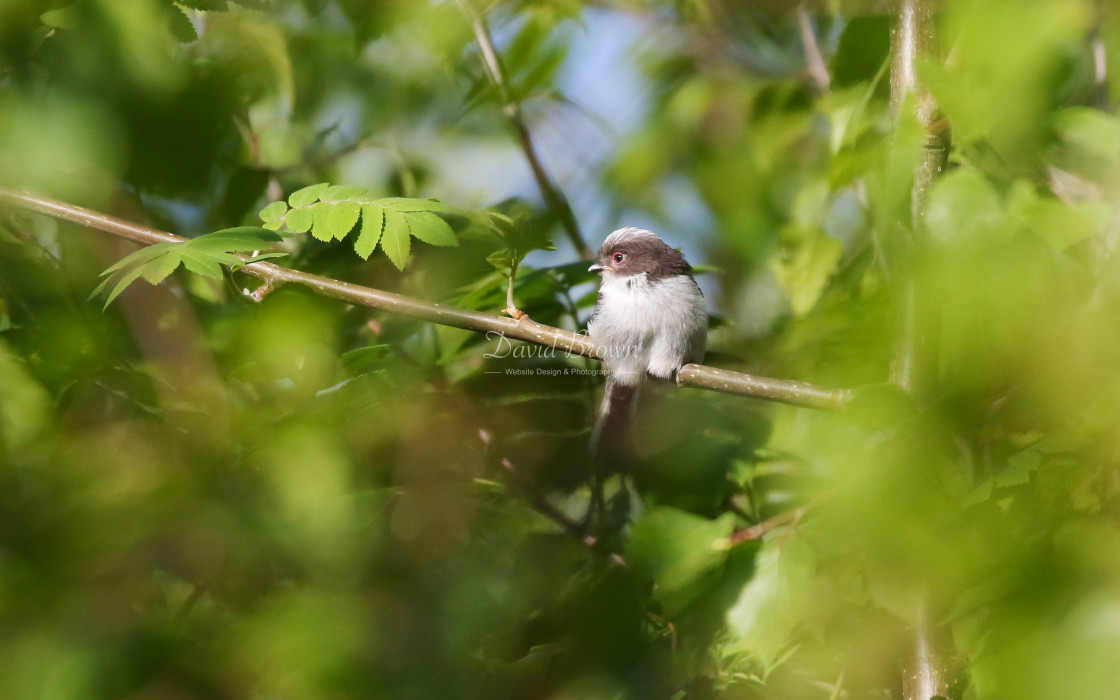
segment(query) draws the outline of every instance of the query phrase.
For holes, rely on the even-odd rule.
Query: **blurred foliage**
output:
[[[1120,441],[1120,274],[1120,123],[1111,104],[1120,74],[1120,11],[1089,0],[944,0],[937,18],[942,52],[917,67],[954,131],[949,166],[932,188],[923,220],[910,221],[910,188],[924,136],[905,109],[894,120],[889,102],[890,2],[834,0],[804,3],[833,81],[824,91],[807,77],[796,6],[787,2],[504,0],[482,6],[509,81],[504,95],[488,82],[471,27],[458,3],[414,0],[5,0],[0,3],[0,181],[193,237],[190,244],[138,252],[128,243],[9,208],[0,215],[0,697],[148,698],[900,698],[900,665],[921,608],[951,636],[968,698],[1112,698],[1120,681]],[[491,311],[504,308],[508,275],[519,307],[541,322],[579,330],[594,303],[593,277],[563,249],[549,253],[558,222],[531,184],[502,106],[518,100],[548,160],[574,153],[584,168],[557,179],[610,223],[647,223],[712,263],[700,280],[722,322],[712,325],[710,363],[860,391],[851,407],[834,415],[685,390],[647,402],[639,422],[644,457],[632,475],[606,475],[604,530],[581,532],[593,481],[585,443],[601,380],[593,363],[550,350],[375,313],[283,287],[254,304],[242,292],[252,282],[215,265],[270,245],[280,264],[446,304]],[[886,384],[894,342],[894,296],[902,279],[923,289],[935,391],[917,401]],[[597,84],[601,93],[624,93],[629,111],[589,118],[575,85]],[[105,312],[88,298],[104,270],[157,283],[130,285]],[[587,47],[618,39],[631,77],[596,64]],[[734,533],[800,507],[802,516],[747,542]],[[898,240],[914,225],[926,241],[918,256],[898,258]],[[264,223],[311,234],[265,239]]]

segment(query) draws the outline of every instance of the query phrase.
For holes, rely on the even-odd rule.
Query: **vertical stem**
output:
[[[916,62],[919,57],[936,55],[936,37],[934,17],[935,0],[895,0],[897,13],[891,35],[891,108],[896,125],[905,115],[904,110],[912,109],[925,136],[915,169],[908,219],[895,229],[902,238],[894,247],[899,257],[894,267],[899,270],[895,348],[891,369],[891,381],[907,391],[920,403],[929,401],[935,389],[937,377],[937,309],[915,268],[925,242],[923,219],[930,190],[938,174],[943,171],[949,150],[949,132],[947,123],[939,114],[934,100],[922,87],[917,75]],[[930,611],[928,602],[923,602],[915,613],[912,630],[913,642],[902,663],[903,697],[907,700],[929,700],[936,697],[959,698],[961,689],[955,681],[955,656],[951,640],[945,629],[936,623],[936,613]]]
[[[470,22],[480,51],[484,68],[491,83],[497,91],[504,113],[512,125],[521,148],[525,156],[541,194],[550,210],[558,217],[580,259],[591,260],[594,254],[584,240],[577,221],[568,200],[547,170],[537,150],[528,127],[524,119],[520,103],[511,91],[484,17],[472,4],[471,0],[459,0],[460,9]]]
[[[896,125],[908,109],[912,109],[926,136],[915,168],[908,221],[898,227],[899,241],[893,246],[899,259],[892,261],[901,270],[911,269],[924,242],[923,219],[929,192],[936,178],[944,169],[948,154],[950,134],[947,121],[941,117],[933,98],[919,84],[915,63],[919,57],[936,53],[936,37],[934,19],[934,0],[896,0],[897,13],[891,35],[891,108]],[[914,276],[899,280],[896,343],[891,370],[891,381],[920,399],[929,394],[935,381],[936,367],[934,309],[923,312],[923,299]]]

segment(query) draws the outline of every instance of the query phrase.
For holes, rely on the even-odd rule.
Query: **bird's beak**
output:
[[[596,272],[594,273],[602,272],[605,268],[605,267],[597,263],[592,265],[588,269],[589,272]]]

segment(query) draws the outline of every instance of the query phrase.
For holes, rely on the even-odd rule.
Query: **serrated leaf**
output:
[[[268,230],[278,230],[283,227],[284,223],[283,221],[275,221],[273,222],[267,222],[262,225],[262,227]]]
[[[102,272],[100,276],[107,276],[124,268],[134,266],[140,266],[164,254],[165,252],[183,244],[175,242],[164,242],[145,247],[126,256]]]
[[[382,247],[388,257],[398,269],[403,271],[410,252],[410,236],[408,222],[404,215],[398,211],[387,208],[384,212],[385,223],[382,238]]]
[[[311,210],[313,218],[313,224],[311,230],[311,235],[318,240],[326,242],[332,240],[332,237],[329,224],[329,216],[332,205],[323,203],[312,205]]]
[[[294,192],[290,195],[288,201],[292,208],[304,207],[315,203],[323,192],[327,191],[330,187],[330,183],[320,183],[308,186]]]
[[[505,235],[514,229],[515,224],[513,218],[501,212],[489,212],[489,223],[491,230],[500,235]]]
[[[202,235],[188,241],[184,245],[195,251],[214,252],[247,252],[266,248],[270,243],[282,240],[278,234],[259,227],[236,227]]]
[[[384,224],[384,208],[372,205],[362,206],[362,227],[358,238],[355,243],[355,251],[364,260],[368,259],[370,255],[376,247],[381,237]]]
[[[368,197],[370,191],[366,188],[352,186],[336,185],[328,188],[320,194],[320,200],[323,201],[335,202]]]
[[[283,219],[289,208],[287,204],[283,201],[277,201],[271,203],[262,209],[259,213],[261,220],[268,223],[277,222]]]
[[[314,216],[310,208],[292,209],[285,216],[284,222],[289,230],[298,233],[305,233],[312,229],[314,221]]]
[[[173,251],[169,252],[140,267],[141,274],[146,281],[153,285],[159,284],[178,267],[181,261],[179,256]]]
[[[451,208],[433,199],[423,199],[401,198],[398,197],[394,198],[386,198],[375,200],[373,203],[391,210],[402,212],[437,211],[445,211]]]
[[[214,279],[221,279],[222,275],[221,264],[210,254],[193,252],[184,248],[178,252],[186,269],[197,274]]]
[[[134,281],[141,275],[144,266],[137,266],[124,273],[119,279],[108,296],[103,306],[103,310],[107,308],[112,301],[118,296]],[[96,293],[103,287],[99,286],[95,291]]]
[[[356,202],[345,201],[331,205],[327,220],[328,224],[328,229],[334,239],[341,240],[348,234],[358,221],[361,211],[361,205]]]
[[[131,282],[141,276],[154,285],[162,281],[182,263],[189,271],[211,278],[222,278],[221,264],[236,269],[247,263],[236,254],[266,249],[269,243],[282,239],[278,234],[259,227],[246,226],[225,229],[182,242],[167,242],[151,245],[123,258],[104,272],[105,280],[94,289],[91,298],[103,292],[111,284],[115,284],[105,304],[106,308]],[[267,252],[254,257],[252,261],[281,257],[287,254],[280,252]]]
[[[172,5],[167,9],[169,30],[174,37],[182,43],[191,43],[198,40],[198,34],[193,24],[182,8],[176,5]]]
[[[513,251],[509,248],[503,248],[487,256],[486,261],[495,268],[504,272],[508,275],[514,261]]]
[[[418,212],[408,216],[411,235],[428,244],[438,246],[458,246],[459,242],[449,224],[438,216],[429,212]]]

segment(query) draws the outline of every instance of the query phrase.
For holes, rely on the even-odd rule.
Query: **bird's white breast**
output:
[[[600,346],[603,361],[618,382],[637,385],[647,373],[660,378],[670,378],[681,365],[702,359],[706,331],[706,316],[704,299],[692,278],[684,275],[650,281],[645,274],[626,276],[605,274],[600,290],[600,299],[594,316],[588,327],[589,336]]]

